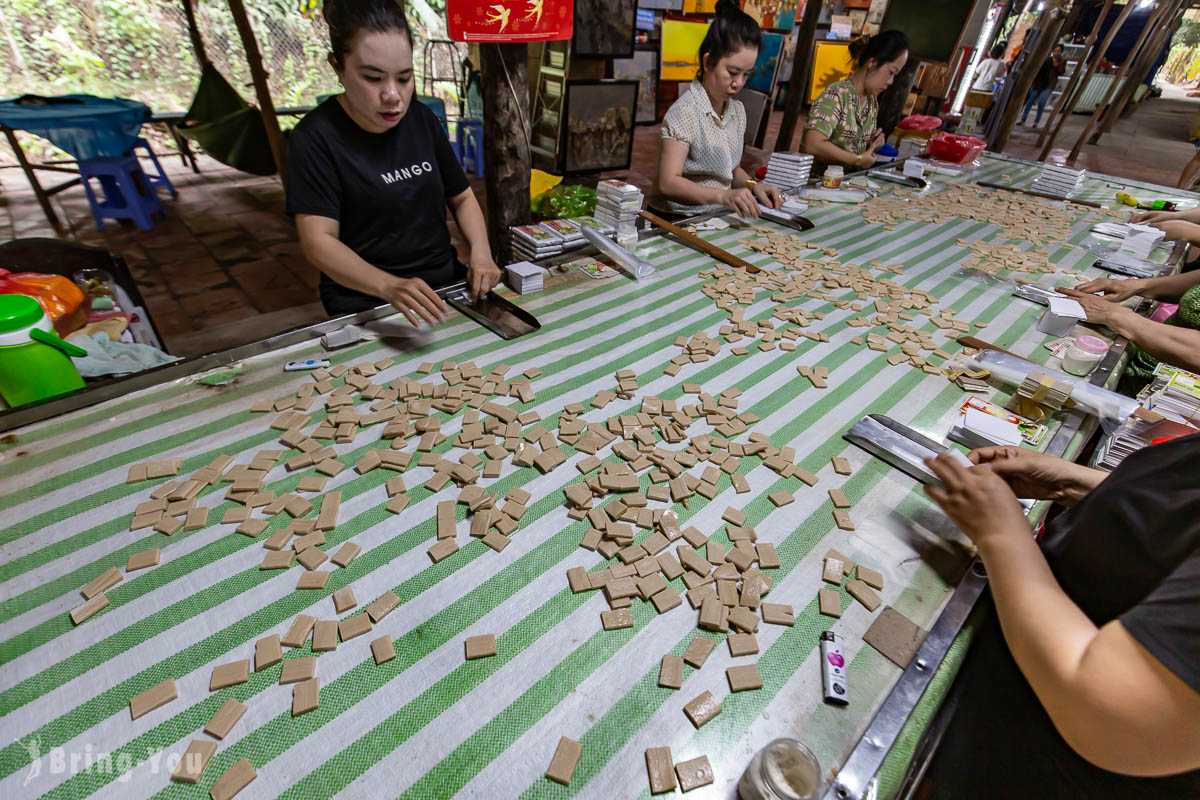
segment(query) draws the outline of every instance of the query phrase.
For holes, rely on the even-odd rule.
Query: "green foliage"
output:
[[[1188,48],[1194,47],[1200,45],[1200,21],[1188,19],[1184,19],[1179,29],[1172,40],[1173,46],[1182,46]]]

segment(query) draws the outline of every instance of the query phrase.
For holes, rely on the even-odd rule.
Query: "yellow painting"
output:
[[[696,77],[699,69],[699,48],[708,29],[708,23],[682,20],[664,19],[662,24],[660,69],[662,81],[690,81]]]
[[[811,104],[829,84],[848,77],[854,69],[848,42],[831,42],[819,41],[815,43],[812,74],[808,99]]]

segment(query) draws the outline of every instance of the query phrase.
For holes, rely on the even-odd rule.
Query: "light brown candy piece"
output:
[[[580,742],[561,736],[546,773],[547,778],[564,786],[569,785],[581,754],[582,748]]]
[[[254,668],[256,672],[267,668],[283,660],[283,653],[279,635],[271,635],[255,641],[255,649]]]
[[[334,592],[332,597],[336,612],[341,613],[357,605],[357,600],[353,592],[353,588],[348,586]]]
[[[675,790],[677,784],[673,767],[673,760],[670,747],[652,747],[645,750],[645,758],[651,794],[658,794]]]
[[[331,560],[336,565],[344,568],[349,565],[354,558],[358,555],[361,550],[361,546],[351,542],[345,542],[334,555]]]
[[[667,655],[662,658],[658,681],[658,685],[665,688],[676,689],[681,688],[683,681],[683,659],[679,656]]]
[[[683,711],[691,723],[698,729],[719,714],[721,710],[721,703],[708,691],[704,691],[684,706]]]
[[[876,590],[882,590],[884,585],[884,579],[881,573],[873,569],[865,567],[860,564],[857,568],[857,578]]]
[[[326,652],[335,650],[338,642],[338,623],[334,620],[320,620],[315,623],[313,637],[312,648],[313,652]]]
[[[250,660],[245,659],[216,666],[211,673],[209,690],[214,691],[246,682],[249,678],[250,668]]]
[[[700,636],[696,636],[691,642],[682,655],[682,660],[689,665],[697,669],[701,668],[717,644],[715,640]]]
[[[835,522],[838,528],[845,531],[854,531],[855,527],[852,519],[846,511],[841,509],[835,509],[833,513]]]
[[[726,674],[729,685],[732,692],[737,692],[762,688],[762,680],[756,664],[745,665],[727,668]]]
[[[839,593],[831,589],[821,589],[818,596],[819,602],[819,612],[823,615],[835,618],[840,618],[842,612]]]
[[[864,582],[856,579],[848,582],[846,588],[848,593],[861,603],[868,611],[873,612],[880,606],[881,599],[877,593]]]
[[[338,630],[341,641],[345,642],[364,634],[369,633],[373,626],[368,616],[364,613],[344,619],[338,623]]]
[[[701,756],[675,765],[675,771],[679,781],[679,788],[685,793],[697,788],[712,784],[714,780],[714,774],[707,756]]]
[[[494,634],[484,634],[469,637],[465,640],[464,647],[466,660],[473,660],[482,658],[491,657],[496,655],[496,638]]]
[[[70,616],[74,625],[78,625],[85,621],[108,606],[109,601],[105,593],[101,593],[91,598],[81,605],[75,608],[70,612]]]
[[[392,591],[388,591],[378,597],[367,606],[365,610],[372,622],[378,623],[399,605],[400,600]]]
[[[760,652],[755,634],[734,634],[728,638],[727,642],[731,657],[738,657],[755,654]]]
[[[198,781],[212,756],[216,751],[218,743],[200,739],[191,741],[183,754],[176,768],[171,775],[171,781],[193,784]]]
[[[396,654],[393,639],[388,635],[384,635],[376,639],[371,642],[371,650],[376,664],[380,665],[394,659]]]
[[[234,698],[229,698],[210,719],[203,729],[205,732],[218,739],[223,739],[244,714],[248,707],[240,701]]]
[[[244,788],[256,778],[256,772],[248,759],[242,758],[227,770],[210,789],[211,800],[231,800]]]
[[[118,569],[114,567],[105,571],[83,586],[80,591],[85,599],[90,599],[120,582],[123,577]]]
[[[828,493],[834,507],[840,509],[846,509],[851,507],[850,501],[842,489],[831,489]]]
[[[767,624],[790,626],[794,625],[794,608],[789,604],[763,603],[760,608],[763,620]]]
[[[631,613],[628,608],[620,608],[601,612],[602,627],[606,630],[615,630],[633,627],[634,621]]]
[[[313,617],[301,614],[297,616],[290,628],[281,640],[281,644],[288,647],[298,648],[303,646],[307,640],[311,632],[316,621]]]
[[[292,716],[295,717],[319,708],[319,679],[311,678],[295,684],[293,687]]]
[[[146,550],[137,552],[130,555],[127,561],[126,572],[130,572],[156,565],[160,562],[160,552],[159,548],[153,548]]]
[[[176,684],[174,678],[169,678],[155,686],[136,695],[130,699],[131,719],[135,720],[147,713],[160,707],[177,698]]]
[[[852,472],[852,468],[849,461],[843,457],[834,457],[832,460],[832,465],[835,472],[840,475],[850,475]]]
[[[759,617],[749,608],[738,606],[731,610],[728,614],[728,621],[729,625],[744,633],[754,633],[758,630]]]
[[[314,570],[301,573],[297,583],[297,589],[323,589],[330,575],[329,571]]]
[[[304,656],[297,658],[285,660],[281,669],[279,684],[284,685],[295,683],[312,678],[316,673],[316,656]]]
[[[427,553],[432,562],[436,564],[452,555],[459,550],[459,546],[453,538],[444,538],[427,550]]]
[[[826,556],[823,563],[822,580],[833,585],[840,585],[844,576],[844,562],[840,559]]]

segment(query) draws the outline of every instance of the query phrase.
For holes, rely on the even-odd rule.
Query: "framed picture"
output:
[[[662,21],[660,76],[663,81],[690,81],[696,78],[699,70],[699,48],[708,30],[709,23],[668,18]]]
[[[638,91],[638,80],[601,80],[586,79],[567,81],[564,173],[569,174],[626,169],[630,166]]]
[[[769,96],[773,90],[785,39],[784,34],[764,31],[753,72],[745,85],[749,88]]]
[[[816,100],[828,85],[849,76],[853,70],[853,60],[851,56],[848,42],[828,41],[817,41],[814,47],[813,64],[808,99],[810,103]]]
[[[683,9],[684,13],[693,14],[714,14],[716,9],[716,4],[717,0],[683,0]]]
[[[612,59],[612,75],[614,79],[636,80],[638,84],[638,95],[635,121],[638,125],[658,122],[657,111],[658,66],[659,58],[658,50],[640,49],[635,51],[631,59]]]
[[[666,11],[681,11],[683,7],[683,0],[638,0],[638,7],[644,9],[652,9]]]
[[[586,57],[632,57],[634,50],[637,0],[575,0],[574,6],[575,22],[571,52],[573,56]]]

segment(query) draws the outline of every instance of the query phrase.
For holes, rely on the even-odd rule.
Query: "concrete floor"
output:
[[[326,318],[315,293],[319,274],[301,256],[293,227],[283,212],[283,193],[277,180],[241,174],[202,156],[200,174],[195,174],[175,156],[161,158],[180,194],[177,200],[167,200],[167,219],[148,232],[111,223],[103,233],[96,231],[81,190],[75,188],[54,196],[53,203],[68,226],[67,238],[106,248],[125,258],[171,353],[189,355],[221,350]],[[1100,145],[1085,147],[1078,166],[1114,175],[1171,185],[1195,150],[1187,139],[1200,103],[1176,97],[1149,100],[1105,137]],[[0,241],[24,236],[54,236],[20,170],[12,167],[0,168]],[[655,172],[659,126],[641,126],[636,131],[631,169],[605,177],[623,177],[648,192]],[[1020,157],[1037,157],[1036,133],[1016,129],[1006,153]],[[1057,144],[1068,150],[1088,118],[1076,114],[1066,124]],[[748,150],[743,165],[751,168],[764,161],[766,153]],[[773,144],[781,113],[774,113],[765,142]],[[472,182],[482,201],[481,181]]]

